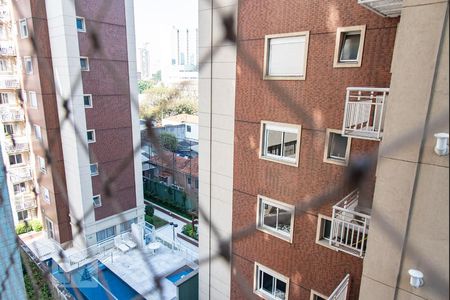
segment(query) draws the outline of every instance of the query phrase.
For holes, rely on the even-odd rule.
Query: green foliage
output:
[[[39,268],[35,264],[35,263],[30,260],[24,254],[23,259],[27,259],[31,270],[31,274],[27,272],[23,262],[22,264],[22,268],[24,280],[25,288],[28,297],[26,298],[31,299],[48,300],[53,299],[50,287],[46,279],[43,275]],[[37,291],[33,288],[33,283],[32,278],[39,289],[39,298]]]
[[[15,230],[17,235],[20,235],[29,232],[33,230],[32,226],[29,223],[21,222],[16,226]]]
[[[29,222],[29,223],[31,226],[33,231],[38,232],[42,231],[43,227],[42,222],[36,219]]]
[[[196,102],[194,101],[185,99],[175,103],[167,109],[167,114],[169,115],[188,114],[193,115],[197,113],[198,111],[198,106]]]
[[[152,205],[147,205],[145,208],[145,214],[151,217],[154,215],[154,209]]]
[[[150,81],[140,80],[138,83],[139,94],[141,94],[150,89],[154,86],[154,82],[152,81]]]
[[[198,231],[196,227],[191,224],[185,224],[182,229],[182,233],[196,240],[198,240]]]
[[[158,70],[157,73],[156,73],[152,75],[152,79],[156,82],[160,82],[161,80],[161,70]]]
[[[160,138],[161,146],[166,149],[172,152],[174,152],[177,150],[178,146],[178,142],[176,136],[170,133],[166,132],[163,132],[160,134]]]
[[[157,229],[169,223],[165,220],[154,215],[153,216],[145,215],[145,221],[155,226],[156,230]]]

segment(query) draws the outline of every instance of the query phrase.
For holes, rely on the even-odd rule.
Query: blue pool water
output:
[[[169,280],[174,283],[193,271],[193,269],[187,266],[184,266],[166,277]]]
[[[68,273],[64,273],[63,271],[53,259],[45,261],[51,272],[60,283],[64,285],[69,292],[78,300],[107,300],[115,298],[119,300],[138,299],[143,299],[143,297],[98,260],[94,262]],[[74,287],[78,288],[78,293],[76,292]]]

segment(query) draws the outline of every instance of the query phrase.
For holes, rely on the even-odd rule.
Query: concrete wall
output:
[[[200,260],[206,260],[200,267],[200,283],[199,294],[201,300],[209,299],[213,300],[230,299],[230,288],[231,268],[229,263],[220,258],[212,258],[219,250],[219,238],[229,238],[231,234],[232,212],[234,126],[236,62],[236,47],[231,41],[222,42],[225,34],[220,16],[223,14],[236,16],[238,0],[200,1],[199,5],[199,54],[201,60],[199,80],[199,150],[201,154],[199,158],[199,203],[201,210],[199,221]],[[213,232],[212,225],[217,231]]]
[[[435,143],[434,132],[449,132],[448,114],[449,110],[449,60],[449,36],[448,5],[447,1],[404,0],[392,66],[392,79],[390,96],[386,111],[385,134],[381,145],[367,254],[364,263],[360,299],[448,299],[449,264],[449,202],[449,163],[448,156],[438,157],[433,150]],[[415,290],[409,284],[408,269],[418,269],[424,273],[424,286]]]

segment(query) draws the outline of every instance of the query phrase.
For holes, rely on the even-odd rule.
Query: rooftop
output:
[[[169,124],[182,124],[187,123],[194,124],[198,124],[199,120],[198,116],[196,115],[182,114],[178,114],[180,115],[177,115],[165,118],[162,121],[163,126]]]

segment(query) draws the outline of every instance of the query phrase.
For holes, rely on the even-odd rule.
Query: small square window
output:
[[[19,22],[19,28],[20,36],[23,40],[23,38],[28,38],[29,33],[28,30],[27,20],[25,19],[20,19]]]
[[[43,201],[49,204],[50,204],[51,200],[50,195],[50,193],[48,189],[42,186],[41,187],[42,197]]]
[[[301,126],[262,121],[262,144],[260,158],[281,162],[289,165],[298,166],[300,138]]]
[[[86,32],[85,18],[81,17],[76,17],[76,26],[78,31],[81,32]]]
[[[0,93],[0,104],[8,104],[9,102],[9,94],[7,93]]]
[[[18,131],[16,126],[11,124],[5,124],[4,127],[4,131],[6,135],[15,135],[17,132]]]
[[[321,214],[318,214],[318,219],[316,237],[316,243],[318,244],[332,249],[335,250],[335,248],[331,246],[329,242],[331,237],[332,223],[332,218]]]
[[[296,33],[269,35],[265,37],[265,54],[264,75],[264,79],[287,80],[304,80],[306,77],[306,68],[308,48],[309,32],[300,32]]]
[[[21,182],[23,183],[15,184],[13,186],[14,194],[17,195],[26,191],[26,186],[25,182]]]
[[[91,70],[89,68],[89,59],[86,57],[81,57],[80,59],[80,63],[81,71],[87,71]]]
[[[99,174],[98,167],[98,163],[92,163],[94,164],[90,164],[90,172],[91,176],[95,176]]]
[[[265,299],[284,300],[288,300],[289,282],[289,278],[286,277],[266,267],[256,263],[255,266],[255,279],[254,277],[255,287],[254,292]]]
[[[27,210],[23,210],[25,211],[21,211],[17,213],[18,219],[19,221],[23,221],[31,219],[30,218],[30,217]]]
[[[33,74],[33,69],[32,58],[30,57],[24,57],[24,61],[25,73],[29,75]]]
[[[292,237],[294,221],[295,210],[294,206],[290,205],[274,200],[262,196],[258,196],[258,212],[257,225],[260,230],[267,232],[280,238],[288,241],[292,243]]]
[[[95,208],[101,207],[102,205],[101,196],[99,195],[95,195],[97,196],[93,196],[93,204]]]
[[[311,295],[310,300],[327,300],[329,297],[324,296],[324,295],[313,290],[311,290]]]
[[[38,156],[38,160],[40,172],[45,174],[47,173],[46,170],[46,163],[44,158]]]
[[[96,142],[95,130],[88,130],[87,133],[87,141],[88,143],[92,143]]]
[[[83,96],[83,100],[85,109],[86,108],[90,108],[94,107],[92,105],[92,95],[88,94],[84,95]]]
[[[38,106],[37,96],[36,92],[32,91],[29,91],[30,107],[33,108],[37,108]]]
[[[38,125],[34,125],[34,130],[36,139],[40,141],[41,143],[42,141],[42,134],[41,127]]]
[[[361,26],[341,27],[337,28],[336,43],[335,47],[334,64],[334,68],[345,67],[359,67],[361,66],[363,50],[365,34],[366,26],[362,24]]]
[[[187,125],[186,126],[186,131],[190,133],[192,129],[191,126]]]
[[[23,159],[22,154],[19,154],[15,155],[9,155],[9,161],[10,165],[22,164],[23,163]]]
[[[351,138],[346,137],[341,135],[341,131],[329,129],[327,129],[326,136],[325,148],[324,157],[324,162],[331,163],[344,166],[348,165],[349,157],[350,154]]]

